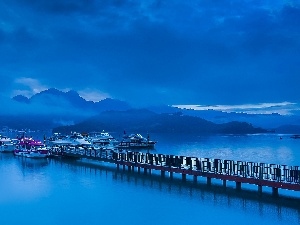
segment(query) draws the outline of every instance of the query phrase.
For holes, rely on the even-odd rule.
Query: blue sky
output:
[[[289,107],[300,101],[300,1],[254,0],[174,0],[170,1],[156,0],[102,0],[1,0],[0,5],[0,61],[1,95],[11,97],[17,94],[29,96],[51,87],[61,90],[75,90],[87,99],[96,101],[108,97],[120,99],[136,105],[157,104],[182,105],[242,105],[247,104],[288,103]]]

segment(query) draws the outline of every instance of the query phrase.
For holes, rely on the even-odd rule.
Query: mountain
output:
[[[90,109],[90,103],[80,97],[78,93],[74,91],[63,92],[53,88],[49,89],[41,92],[34,95],[30,98],[30,103],[34,104],[35,103],[41,103],[54,106],[64,107],[68,106],[69,107],[82,108],[88,106]]]
[[[62,125],[72,125],[84,120],[94,115],[96,115],[107,110],[127,110],[131,108],[129,104],[119,100],[108,98],[98,102],[87,101],[83,98],[75,91],[62,92],[54,88],[49,89],[41,92],[34,95],[29,99],[21,95],[17,95],[5,103],[5,110],[1,110],[0,126],[6,126],[17,129],[24,128],[28,128],[35,129],[41,127],[48,127],[48,129]]]
[[[243,122],[234,122],[223,124],[217,124],[197,117],[187,116],[180,113],[166,113],[160,114],[144,109],[132,109],[125,111],[109,111],[103,112],[84,121],[70,126],[62,126],[54,128],[54,132],[68,133],[72,131],[83,132],[88,132],[106,130],[112,132],[119,132],[124,130],[135,133],[145,132],[156,133],[183,133],[206,134],[235,134],[258,133],[268,132],[263,129],[254,127],[250,124]]]
[[[130,109],[132,107],[129,104],[123,101],[115,99],[107,98],[95,103],[94,102],[94,106],[95,110],[99,112],[104,111],[115,110],[122,111]]]
[[[109,98],[107,98],[98,102],[88,101],[81,97],[77,92],[72,90],[67,92],[63,92],[58,90],[54,88],[50,88],[34,95],[29,99],[24,96],[20,95],[13,97],[13,101],[22,102],[26,103],[30,105],[35,105],[39,104],[56,107],[61,109],[66,108],[72,108],[80,111],[81,109],[85,113],[90,112],[96,114],[103,111],[110,110],[126,110],[131,108],[129,104],[123,101],[118,100]]]
[[[26,97],[22,95],[18,95],[16,96],[15,96],[12,98],[13,100],[18,102],[23,103],[29,104],[30,102],[30,100]]]
[[[204,110],[180,109],[175,107],[164,105],[152,106],[141,111],[129,110],[133,108],[126,102],[115,99],[107,98],[98,102],[88,101],[83,98],[75,91],[62,92],[54,88],[51,88],[34,95],[30,98],[20,95],[11,98],[14,104],[6,103],[5,110],[0,111],[1,115],[14,115],[13,120],[9,117],[5,120],[0,120],[0,125],[6,126],[24,124],[24,118],[27,117],[27,121],[26,126],[44,126],[46,123],[50,128],[67,125],[74,125],[80,122],[89,120],[92,116],[96,116],[91,120],[102,121],[99,125],[115,129],[124,129],[124,127],[131,129],[129,125],[133,126],[132,129],[141,130],[141,123],[147,125],[149,129],[159,131],[180,132],[180,127],[184,127],[187,131],[192,129],[196,132],[202,132],[193,127],[192,121],[197,125],[201,119],[216,125],[220,124],[217,131],[212,128],[214,126],[206,126],[211,128],[205,131],[207,132],[234,133],[234,130],[239,133],[254,132],[254,127],[260,127],[282,133],[298,133],[298,128],[288,125],[300,126],[300,115],[281,115],[276,113],[270,114],[255,114],[239,113],[233,112],[229,113],[215,110]],[[88,129],[92,125],[88,123],[83,125]],[[177,115],[176,120],[170,115]],[[252,124],[248,129],[246,124]],[[198,126],[207,127],[200,123]],[[146,117],[142,122],[142,117]],[[127,125],[125,121],[129,120]]]
[[[300,117],[295,115],[281,115],[277,113],[267,114],[251,114],[245,113],[229,112],[225,112],[214,110],[201,110],[185,109],[181,109],[181,111],[184,115],[196,116],[202,118],[206,119],[215,123],[226,123],[234,121],[247,122],[252,124],[255,126],[263,127],[269,129],[274,129],[277,127],[287,124],[295,124],[300,125]]]
[[[170,113],[183,112],[183,110],[178,108],[167,105],[157,105],[153,106],[150,106],[145,109],[147,109],[151,111],[159,114],[164,113]]]

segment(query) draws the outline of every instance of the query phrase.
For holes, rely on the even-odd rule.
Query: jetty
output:
[[[186,181],[188,176],[192,177],[193,182],[197,183],[198,176],[206,178],[207,184],[211,185],[213,179],[217,179],[221,181],[223,186],[226,187],[227,181],[231,181],[235,182],[237,190],[241,190],[243,184],[252,184],[257,186],[258,192],[260,195],[265,187],[272,187],[272,196],[278,196],[278,189],[285,189],[295,191],[300,191],[300,175],[299,166],[293,166],[241,161],[194,157],[163,154],[156,154],[140,152],[112,150],[86,148],[65,148],[60,152],[62,157],[83,158],[114,164],[118,170],[122,170],[135,171],[139,173],[151,174],[153,170],[158,171],[163,178],[169,177],[171,180],[175,173],[181,176],[182,181]],[[56,154],[55,151],[50,154]]]

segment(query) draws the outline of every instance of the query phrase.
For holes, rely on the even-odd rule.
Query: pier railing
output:
[[[162,176],[165,176],[165,172],[169,172],[171,177],[173,177],[173,172],[182,174],[182,178],[185,179],[187,175],[193,175],[196,181],[198,176],[207,177],[207,182],[210,183],[210,179],[214,178],[223,180],[223,185],[226,185],[226,181],[235,181],[238,189],[242,183],[257,184],[260,192],[262,186],[268,186],[274,188],[273,190],[276,194],[277,189],[280,188],[300,191],[300,175],[299,166],[293,166],[272,164],[231,160],[192,157],[162,154],[156,154],[139,152],[97,149],[71,148],[64,148],[62,151],[62,155],[82,158],[87,158],[112,163],[116,164],[118,169],[120,165],[127,166],[130,171],[136,167],[139,173],[141,168],[144,168],[144,173],[151,172],[151,170],[160,170]]]

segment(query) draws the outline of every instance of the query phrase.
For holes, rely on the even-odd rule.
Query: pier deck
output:
[[[118,170],[121,165],[125,171],[126,166],[129,171],[134,171],[135,168],[140,173],[142,168],[144,174],[151,173],[152,170],[156,170],[161,172],[161,176],[165,177],[167,172],[170,178],[173,178],[173,173],[181,174],[183,180],[185,181],[187,175],[193,176],[194,182],[197,182],[197,177],[205,177],[207,180],[207,184],[211,184],[211,178],[219,179],[223,181],[223,186],[226,187],[226,182],[231,181],[236,182],[236,188],[240,190],[243,183],[257,185],[259,194],[264,186],[271,187],[274,196],[278,196],[278,189],[284,189],[296,191],[300,191],[300,175],[299,166],[293,166],[272,164],[251,162],[228,160],[182,156],[159,154],[136,152],[128,151],[85,149],[79,148],[67,149],[67,148],[62,151],[62,156],[81,158],[85,158],[115,164]]]

